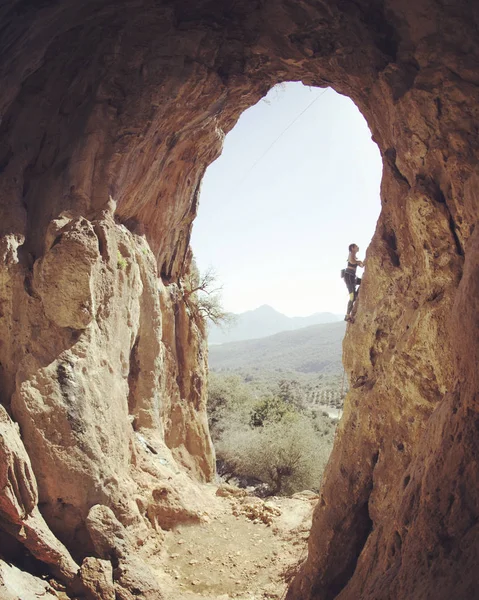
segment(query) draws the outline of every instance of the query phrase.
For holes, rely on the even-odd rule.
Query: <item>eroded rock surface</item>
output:
[[[38,499],[38,492],[35,478],[28,455],[21,441],[18,430],[2,406],[0,406],[0,521],[3,531],[20,541],[31,552],[34,557],[50,566],[53,573],[69,583],[74,577],[78,568],[68,551],[55,537],[49,529],[37,507]],[[10,578],[17,579],[16,571],[5,567],[3,574],[5,580],[4,584],[8,590]]]
[[[293,80],[334,89],[351,97],[363,112],[383,156],[382,213],[370,248],[355,323],[349,326],[343,351],[351,389],[313,523],[308,560],[289,591],[290,600],[477,597],[479,499],[477,482],[478,298],[478,109],[479,103],[478,4],[465,0],[447,4],[433,0],[333,2],[272,0],[267,2],[139,2],[100,0],[32,3],[7,0],[0,7],[0,75],[3,84],[0,102],[0,402],[18,424],[31,467],[25,469],[25,490],[12,494],[13,478],[3,494],[17,514],[36,505],[36,491],[27,483],[36,480],[40,510],[49,528],[79,562],[96,553],[86,522],[92,506],[100,505],[111,511],[136,546],[153,533],[160,545],[163,527],[201,517],[203,496],[192,479],[210,480],[214,462],[205,414],[206,349],[201,328],[183,302],[181,280],[190,267],[189,238],[204,169],[220,152],[223,138],[243,111],[278,81]],[[116,595],[127,598],[136,584],[127,566],[113,573]],[[154,581],[142,593],[157,594]]]
[[[99,597],[102,600],[115,600],[115,590],[113,582],[113,569],[110,561],[87,556],[83,562],[81,568],[81,579],[86,590],[86,600],[97,600]]]
[[[39,598],[46,600],[58,600],[58,596],[55,591],[49,584],[34,576],[0,560],[0,592],[2,600],[17,600],[21,597],[21,600],[36,600]]]
[[[32,554],[75,589],[93,597],[92,571],[104,578],[104,569],[88,563],[77,578],[78,567],[63,544],[67,545],[77,562],[92,556],[116,561],[111,587],[99,582],[99,598],[114,592],[129,598],[128,586],[140,589],[139,570],[148,593],[160,595],[156,575],[145,576],[149,568],[140,557],[140,547],[147,546],[152,553],[162,539],[161,532],[177,522],[198,521],[206,508],[195,480],[208,480],[212,477],[214,461],[204,411],[205,364],[198,363],[195,373],[183,368],[167,356],[177,352],[176,337],[186,335],[178,329],[187,327],[198,348],[205,344],[192,321],[172,322],[172,340],[163,337],[162,322],[174,314],[181,297],[159,282],[154,259],[145,239],[114,222],[112,211],[104,211],[96,221],[63,213],[48,226],[44,255],[32,265],[34,269],[25,271],[16,252],[2,267],[10,295],[4,315],[3,372],[15,371],[14,391],[6,404],[17,423],[16,427],[2,406],[0,447],[5,459],[1,479],[0,511],[6,520],[3,529],[21,541]],[[187,419],[173,415],[175,401],[188,405],[189,398],[182,395],[178,381],[192,377],[199,381]],[[115,544],[108,553],[101,550],[100,536],[109,539],[114,522],[125,539],[122,553]],[[167,446],[165,438],[170,428],[177,428],[175,443]],[[23,305],[16,304],[16,292],[21,293]],[[197,445],[201,452],[195,455],[195,437],[201,438]],[[102,507],[95,520],[95,507]],[[154,541],[147,540],[154,531]]]

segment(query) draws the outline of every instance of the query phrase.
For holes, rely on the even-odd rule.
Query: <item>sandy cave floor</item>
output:
[[[272,498],[265,502],[253,497],[216,496],[216,487],[210,486],[212,508],[204,522],[192,525],[182,525],[167,533],[162,553],[163,573],[162,579],[166,598],[177,600],[187,600],[197,598],[209,598],[213,600],[225,600],[232,598],[247,600],[282,599],[286,589],[288,578],[306,555],[313,508],[317,501],[317,497],[297,495],[293,498]],[[271,522],[266,524],[261,519]]]

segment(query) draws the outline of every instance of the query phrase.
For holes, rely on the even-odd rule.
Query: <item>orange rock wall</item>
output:
[[[355,323],[348,328],[343,359],[352,385],[313,525],[308,560],[289,591],[289,599],[428,598],[473,597],[479,593],[473,576],[477,561],[477,422],[478,234],[475,230],[478,201],[478,7],[465,0],[448,5],[432,0],[357,1],[173,2],[88,0],[35,3],[7,0],[0,8],[0,76],[4,85],[0,103],[0,248],[2,253],[0,300],[0,399],[20,428],[36,481],[45,522],[79,560],[95,552],[98,519],[87,519],[93,507],[100,504],[112,528],[113,518],[135,531],[170,524],[172,513],[195,519],[201,508],[191,506],[194,484],[180,473],[174,487],[152,496],[152,488],[180,463],[203,480],[212,477],[213,457],[205,416],[206,347],[181,298],[181,277],[189,268],[189,239],[204,168],[220,153],[223,138],[243,111],[279,81],[300,80],[309,85],[330,86],[354,100],[366,118],[383,157],[382,211],[370,249]],[[169,511],[157,500],[166,494],[179,512]]]

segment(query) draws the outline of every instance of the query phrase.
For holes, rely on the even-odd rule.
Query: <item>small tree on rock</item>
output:
[[[205,273],[201,274],[193,258],[189,270],[182,281],[183,297],[193,317],[200,323],[203,329],[207,319],[216,325],[223,326],[232,322],[234,318],[232,314],[224,310],[221,297],[222,285],[218,285],[216,273],[211,266]]]

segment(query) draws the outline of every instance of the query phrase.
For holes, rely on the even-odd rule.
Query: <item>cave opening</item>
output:
[[[351,100],[329,88],[322,89],[297,82],[284,82],[275,86],[257,103],[243,112],[233,129],[227,133],[221,156],[208,167],[202,182],[197,215],[194,222],[191,244],[198,268],[203,272],[212,266],[222,284],[225,310],[235,313],[254,310],[262,305],[269,305],[290,317],[305,316],[318,312],[343,313],[345,308],[344,284],[337,275],[345,262],[349,244],[356,240],[363,257],[374,233],[380,209],[381,157],[364,118]]]
[[[317,445],[317,464],[324,465],[331,450],[335,430],[349,385],[342,366],[342,341],[345,330],[344,316],[348,294],[339,272],[344,267],[349,244],[356,241],[364,256],[375,229],[380,207],[381,157],[364,118],[351,100],[329,88],[322,89],[297,82],[285,82],[271,88],[265,96],[241,115],[237,123],[226,136],[222,154],[206,171],[200,192],[198,212],[193,225],[191,245],[200,274],[213,267],[218,278],[213,287],[223,284],[223,308],[236,314],[233,323],[210,323],[209,334],[210,431],[216,450],[219,473],[227,479],[250,483],[260,495],[278,494],[277,482],[267,484],[268,475],[254,468],[259,462],[251,460],[251,472],[235,473],[226,437],[235,435],[217,407],[217,395],[229,391],[224,401],[229,411],[241,389],[244,406],[229,415],[237,430],[240,423],[249,429],[245,412],[253,394],[259,403],[268,394],[279,397],[291,414],[305,421],[299,445],[310,435]],[[296,481],[288,489],[291,494],[305,488],[318,490],[322,471],[299,479],[290,467],[283,481]],[[262,444],[250,430],[250,445]],[[270,337],[284,332],[284,338]],[[288,340],[286,332],[294,334]]]
[[[223,134],[231,130],[242,111],[262,98],[277,81],[299,80],[314,87],[330,86],[354,101],[364,115],[383,157],[382,210],[373,239],[358,319],[345,338],[344,358],[353,386],[314,517],[307,560],[292,583],[288,599],[396,597],[477,598],[477,439],[471,414],[477,414],[478,260],[477,28],[479,7],[471,1],[442,2],[255,2],[115,2],[100,0],[31,3],[6,0],[0,8],[0,73],[5,87],[0,102],[1,281],[0,300],[2,400],[12,411],[1,415],[8,431],[6,453],[21,469],[5,469],[1,510],[20,524],[27,519],[35,530],[24,538],[22,525],[15,537],[42,561],[52,547],[67,580],[79,572],[67,549],[79,547],[77,523],[55,512],[56,499],[62,497],[85,524],[97,547],[89,567],[104,571],[107,594],[162,596],[142,541],[150,542],[157,523],[172,518],[199,519],[204,505],[194,480],[211,481],[213,457],[204,414],[205,347],[181,296],[181,279],[191,260],[189,242],[205,168],[220,154]],[[58,367],[66,361],[73,366],[69,394],[63,394]],[[128,407],[139,413],[138,430],[132,428]],[[45,518],[31,512],[37,493]],[[25,511],[21,489],[31,491]],[[118,565],[108,560],[113,549],[118,551]],[[181,464],[192,478],[171,467]]]

